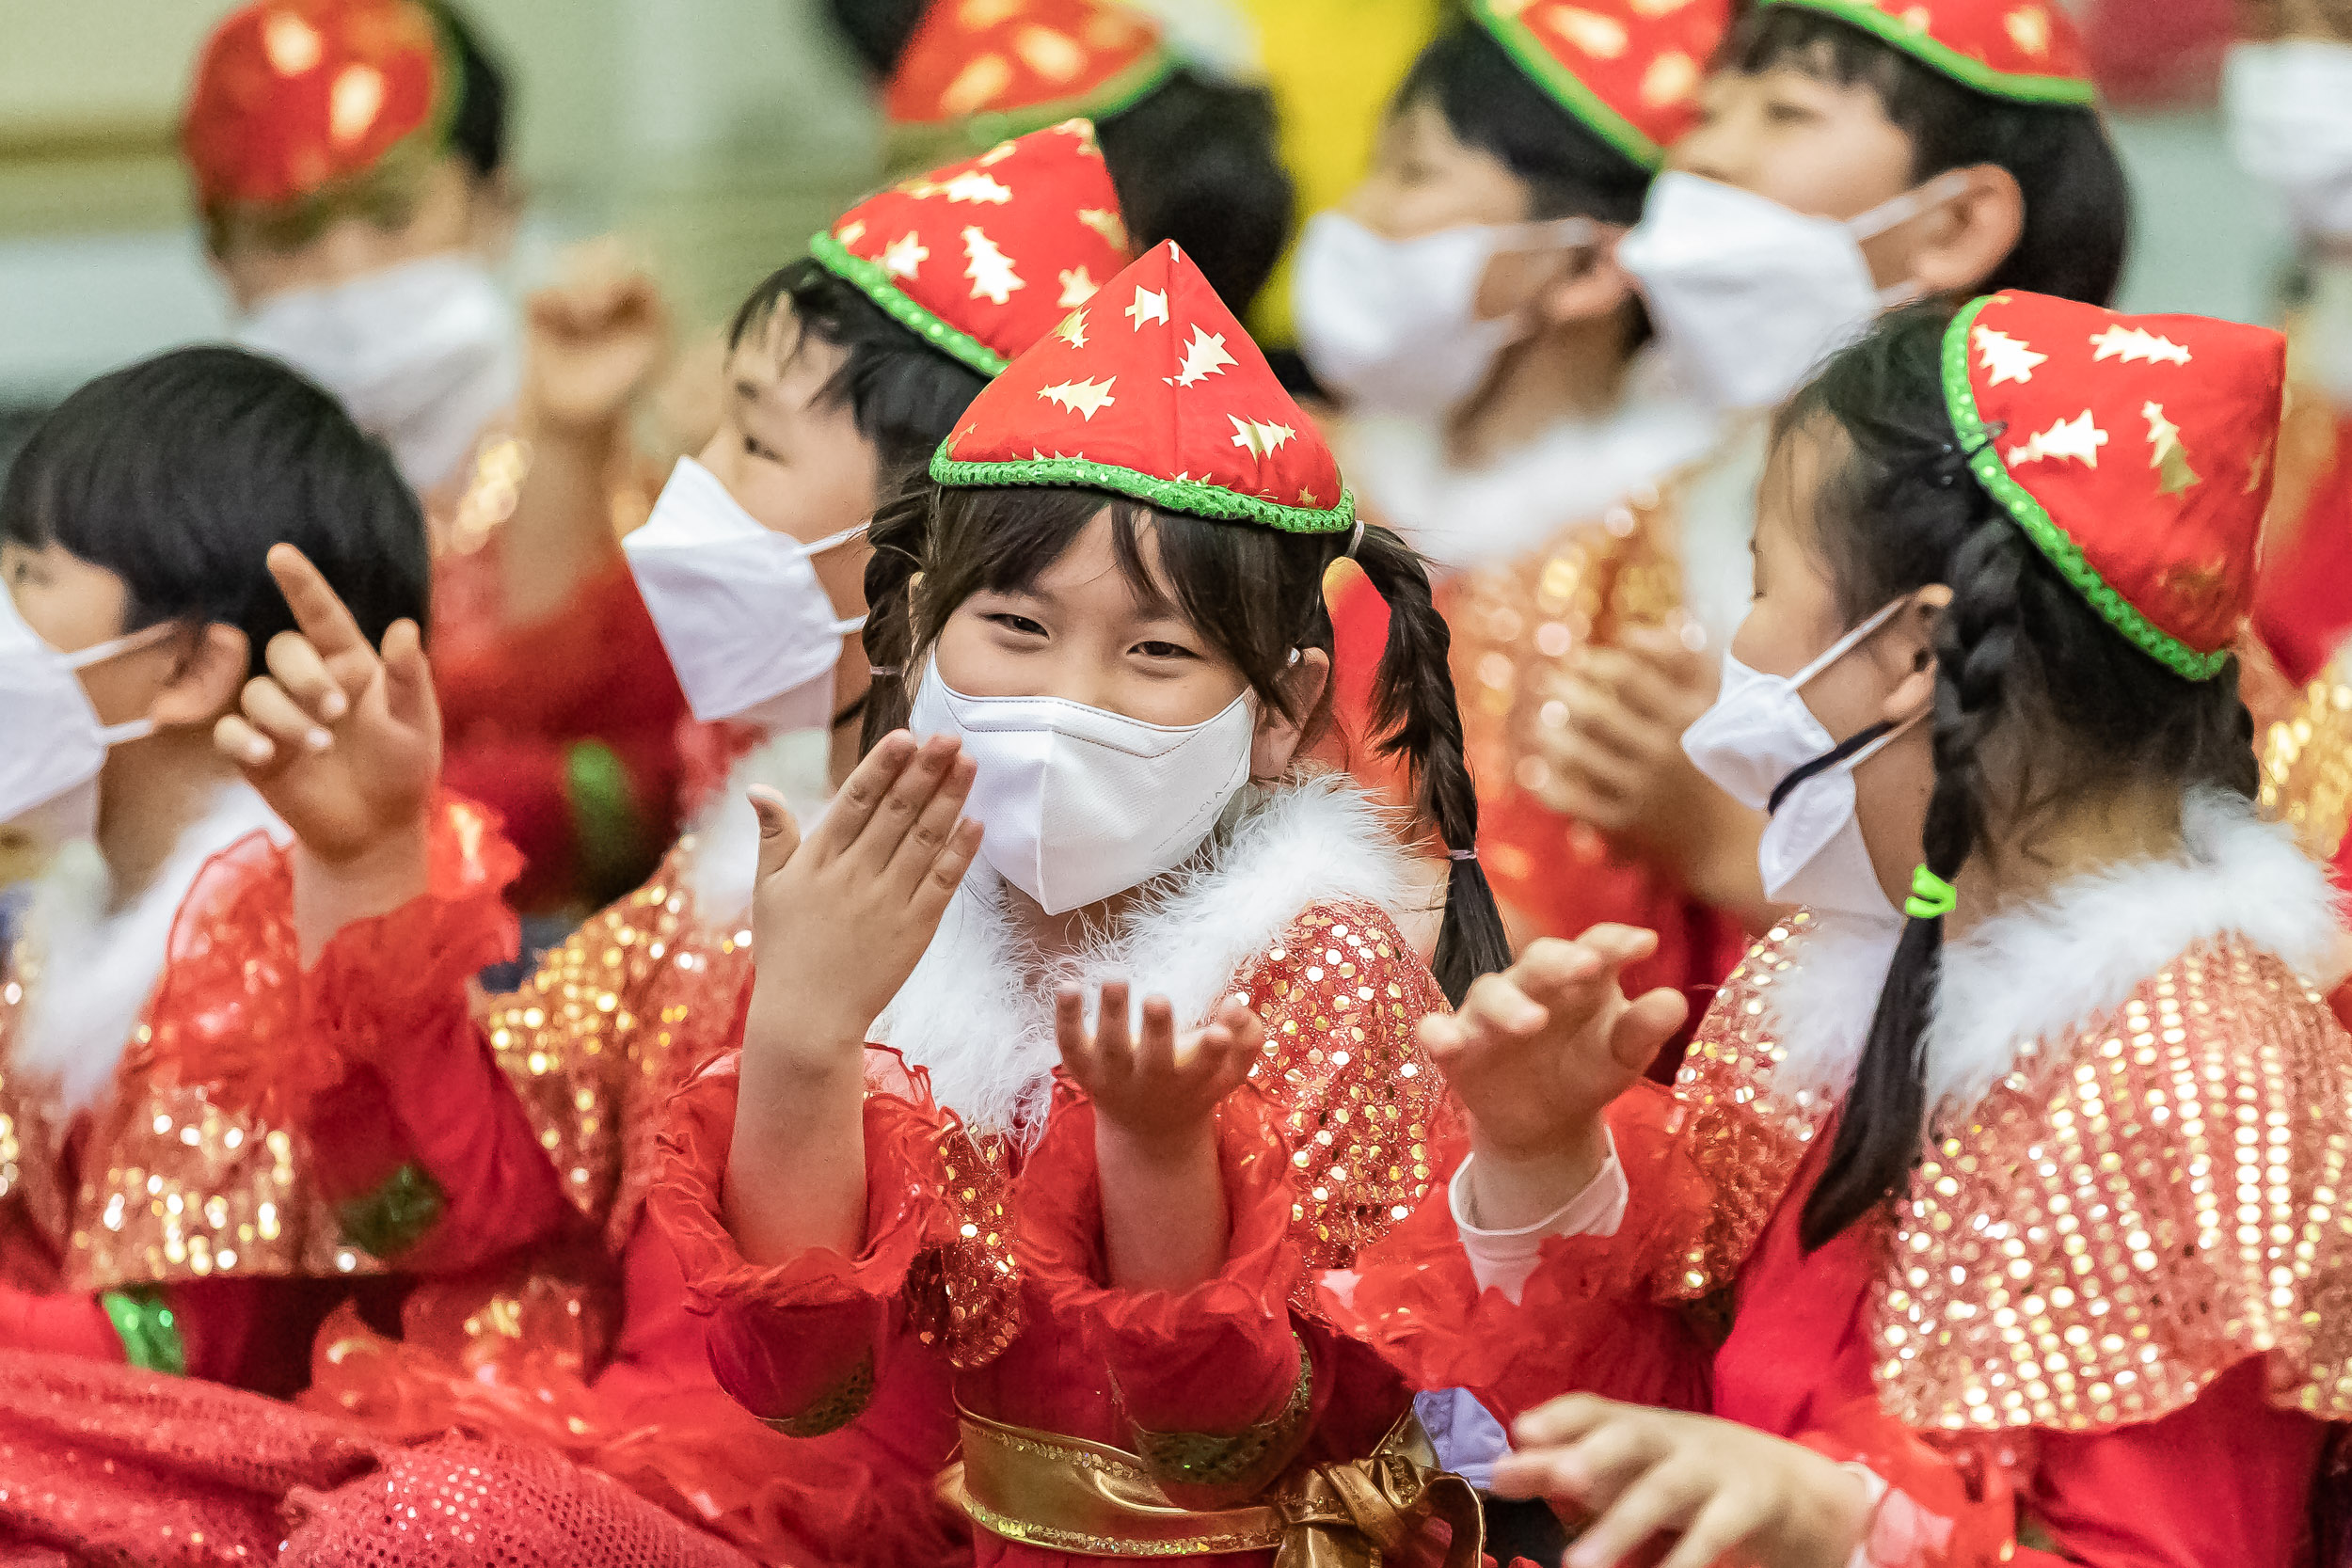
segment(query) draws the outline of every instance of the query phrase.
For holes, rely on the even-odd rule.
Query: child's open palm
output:
[[[1096,1028],[1086,1027],[1083,996],[1075,986],[1061,987],[1056,997],[1057,1038],[1065,1069],[1093,1101],[1097,1116],[1145,1147],[1181,1142],[1200,1133],[1219,1103],[1245,1081],[1263,1044],[1263,1024],[1241,996],[1226,997],[1204,1026],[1178,1036],[1170,1002],[1157,995],[1144,999],[1139,1036],[1130,1023],[1130,988],[1122,981],[1103,986]]]
[[[388,629],[380,651],[370,645],[356,621],[316,567],[293,546],[276,545],[266,562],[294,613],[298,629],[277,634],[265,649],[266,673],[247,681],[238,710],[220,718],[214,730],[216,748],[234,762],[310,854],[330,864],[350,862],[419,827],[440,768],[441,729],[433,686],[417,623],[403,618]]]

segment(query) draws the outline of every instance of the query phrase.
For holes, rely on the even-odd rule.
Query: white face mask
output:
[[[0,590],[0,735],[8,738],[0,751],[0,822],[50,846],[94,834],[97,821],[97,780],[110,747],[152,734],[153,721],[143,719],[109,727],[102,725],[76,672],[152,644],[171,633],[168,622],[64,655],[46,643],[27,626],[8,593]]]
[[[1496,226],[1463,225],[1400,241],[1383,237],[1343,214],[1328,210],[1311,217],[1299,243],[1293,286],[1293,312],[1301,352],[1318,380],[1359,409],[1418,416],[1440,414],[1468,397],[1484,382],[1500,352],[1527,330],[1519,315],[1483,321],[1476,314],[1477,295],[1488,263],[1497,254],[1590,245],[1595,227],[1585,218]]]
[[[694,716],[703,722],[738,719],[774,733],[830,724],[834,674],[844,638],[862,628],[866,617],[838,618],[811,559],[858,537],[868,526],[863,522],[809,545],[762,526],[745,511],[716,476],[691,457],[681,457],[644,525],[622,539],[624,553]]]
[[[2308,235],[2328,238],[2352,235],[2352,45],[2320,39],[2236,44],[2228,55],[2223,85],[2223,106],[2233,152],[2246,171],[2280,193],[2296,228]]]
[[[1641,222],[1619,244],[1616,260],[1638,281],[1661,337],[1697,392],[1727,410],[1761,409],[1781,403],[1827,356],[1860,337],[1882,310],[1917,296],[1915,284],[1882,292],[1875,283],[1860,244],[1948,200],[1966,185],[1964,171],[1954,170],[1847,222],[1802,214],[1756,194],[1685,172],[1669,169],[1653,182]]]
[[[1756,673],[1726,654],[1719,699],[1684,734],[1682,745],[1697,770],[1745,806],[1771,814],[1757,854],[1766,898],[1899,926],[1903,920],[1881,886],[1859,827],[1852,770],[1924,716],[1869,726],[1842,742],[1836,741],[1802,699],[1800,689],[1859,644],[1911,602],[1895,600],[1862,623],[1792,676]]]
[[[293,292],[266,300],[235,332],[244,347],[278,358],[332,392],[361,429],[386,442],[410,486],[426,492],[457,474],[487,424],[513,405],[520,390],[519,325],[515,311],[485,267],[467,256],[437,256],[375,272],[334,287]]]
[[[912,706],[908,727],[915,736],[953,735],[978,768],[964,814],[984,825],[982,852],[993,869],[1053,915],[1091,904],[1131,888],[1182,863],[1202,843],[1225,807],[1248,778],[1257,706],[1247,690],[1208,721],[1189,726],[1161,726],[1054,697],[971,697],[948,689],[933,665],[927,665]]]

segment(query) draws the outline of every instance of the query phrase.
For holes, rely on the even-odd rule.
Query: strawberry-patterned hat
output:
[[[2220,672],[2250,605],[2262,520],[2268,501],[2284,382],[2285,341],[2278,332],[2191,315],[2128,316],[2101,307],[2017,291],[1979,298],[1956,316],[1944,340],[1943,372],[1947,404],[1972,471],[2076,589],[2132,642],[2187,678],[2203,680]]]
[[[1089,121],[1076,119],[1006,142],[978,156],[909,180],[855,206],[810,243],[814,257],[939,350],[991,376],[1079,306],[1131,259],[1117,196]]]
[[[976,399],[930,464],[932,478],[950,487],[1017,485],[1101,488],[1168,511],[1309,533],[1348,531],[1355,523],[1354,501],[1322,436],[1279,383],[1263,356],[1195,264],[1170,241],[1145,254],[1018,359]]]
[[[932,0],[898,58],[884,89],[884,114],[895,128],[919,130],[965,125],[975,141],[996,139],[1080,116],[1099,119],[1125,108],[1156,87],[1176,69],[1177,59],[1151,21],[1109,0]]]
[[[1760,0],[1760,4],[1799,7],[1841,20],[1983,93],[2028,103],[2089,105],[2096,95],[2081,37],[2062,0]]]
[[[1661,166],[1665,148],[1697,121],[1697,87],[1728,24],[1729,0],[1472,0],[1469,10],[1528,74],[1581,123],[1645,169]]]
[[[265,0],[238,9],[214,30],[200,56],[184,114],[182,141],[200,206],[280,205],[310,198],[374,170],[394,150],[412,145],[437,149],[446,135],[456,89],[439,24],[414,0]]]

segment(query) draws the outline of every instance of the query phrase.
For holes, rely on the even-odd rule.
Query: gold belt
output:
[[[1463,1479],[1438,1470],[1430,1442],[1409,1411],[1367,1458],[1293,1469],[1248,1505],[1220,1510],[1188,1510],[1170,1502],[1136,1456],[1113,1447],[1000,1423],[960,1411],[962,1461],[942,1476],[941,1493],[982,1528],[1009,1539],[1052,1550],[1120,1558],[1160,1558],[1274,1549],[1276,1568],[1377,1568],[1440,1518],[1453,1529],[1444,1568],[1475,1568],[1483,1552],[1483,1522],[1475,1494]]]

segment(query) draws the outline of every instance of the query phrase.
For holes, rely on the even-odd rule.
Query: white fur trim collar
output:
[[[2185,804],[2183,846],[2177,857],[2127,863],[2070,880],[2031,904],[2002,911],[1947,942],[1926,1040],[1928,1103],[1946,1116],[1971,1110],[2034,1049],[2122,1003],[2144,980],[2196,944],[2235,933],[2303,974],[2317,973],[2339,937],[2334,894],[2325,870],[2301,853],[2284,830],[2258,819],[2241,799],[2201,790]],[[1823,918],[1794,953],[1794,966],[1765,991],[1765,1004],[1785,1053],[1774,1083],[1784,1092],[1823,1088],[1840,1096],[1850,1087],[1899,931]]]
[[[1050,1001],[1057,985],[1074,980],[1094,995],[1105,980],[1127,978],[1135,1000],[1166,995],[1184,1027],[1202,1021],[1248,963],[1309,908],[1320,902],[1364,901],[1394,912],[1406,886],[1405,858],[1378,806],[1338,775],[1270,789],[1246,789],[1203,857],[1159,879],[1120,929],[1096,934],[1078,955],[1048,965],[1008,917],[1002,880],[980,861],[956,897],[915,971],[875,1024],[872,1036],[928,1071],[935,1099],[978,1131],[1038,1133],[1057,1057]]]
[[[202,816],[187,828],[150,884],[126,906],[110,911],[113,893],[105,864],[87,840],[70,845],[36,885],[26,916],[26,936],[37,964],[9,1063],[29,1080],[54,1083],[69,1115],[90,1108],[110,1082],[167,964],[173,926],[199,872],[212,858],[259,830],[283,845],[292,836],[256,791],[240,781],[222,785]]]

